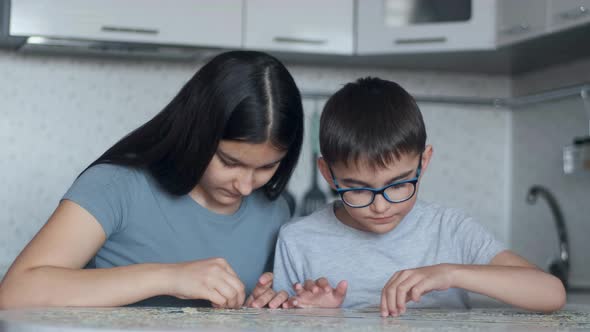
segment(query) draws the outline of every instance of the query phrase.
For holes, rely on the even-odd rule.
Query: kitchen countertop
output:
[[[457,331],[461,330],[498,331],[569,331],[590,329],[590,305],[568,304],[564,310],[548,315],[507,308],[478,308],[470,310],[440,309],[409,309],[406,314],[396,318],[381,318],[377,309],[350,310],[342,309],[247,309],[234,310],[205,308],[140,308],[136,307],[112,308],[64,308],[13,310],[0,311],[0,331],[122,331],[178,331],[187,330],[212,331],[314,331],[318,330],[345,331]]]

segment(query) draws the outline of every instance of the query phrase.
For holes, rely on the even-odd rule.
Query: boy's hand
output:
[[[405,313],[406,309],[406,303],[410,301],[419,302],[422,295],[434,290],[445,290],[452,287],[453,283],[453,278],[452,273],[455,269],[453,264],[440,264],[436,265],[399,271],[394,274],[386,284],[382,291],[381,302],[381,314],[384,318],[389,315],[395,316]]]
[[[290,298],[287,302],[283,303],[283,308],[307,308],[311,307],[326,308],[336,308],[341,306],[346,295],[347,287],[347,281],[340,281],[336,287],[333,289],[326,278],[320,278],[315,281],[311,280],[307,280],[303,285],[296,283],[293,287],[297,295]]]
[[[276,292],[272,289],[273,277],[273,273],[267,272],[262,274],[258,281],[258,282],[251,294],[246,301],[244,305],[247,307],[260,308],[267,306],[274,309],[280,307],[288,298],[288,293],[285,291]]]

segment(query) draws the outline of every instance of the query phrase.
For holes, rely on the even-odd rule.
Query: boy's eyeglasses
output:
[[[343,189],[339,187],[337,180],[331,168],[329,168],[336,190],[345,204],[353,208],[361,208],[369,206],[373,203],[376,194],[381,194],[389,203],[402,203],[412,198],[416,191],[416,185],[420,176],[421,171],[422,155],[420,155],[419,163],[416,172],[416,177],[406,180],[395,182],[381,188],[370,188],[366,187],[350,188]]]

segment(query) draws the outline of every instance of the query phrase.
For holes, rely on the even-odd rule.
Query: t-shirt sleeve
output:
[[[292,256],[284,236],[285,228],[284,226],[280,231],[276,246],[275,253],[273,273],[274,275],[273,287],[276,292],[283,290],[288,292],[291,297],[295,295],[292,285],[297,282],[299,282],[299,280],[295,266],[295,260]]]
[[[457,223],[454,236],[461,258],[463,264],[489,264],[494,257],[501,252],[507,249],[505,245],[494,237],[494,236],[481,225],[477,223],[470,218],[462,218]]]
[[[120,166],[104,164],[99,164],[90,168],[80,175],[65,194],[62,199],[66,199],[76,203],[90,213],[99,223],[102,227],[107,237],[122,229],[127,209],[130,203],[130,171]]]

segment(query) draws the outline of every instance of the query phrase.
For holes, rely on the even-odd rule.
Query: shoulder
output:
[[[105,183],[120,183],[120,181],[127,182],[133,182],[138,181],[144,178],[143,170],[136,168],[113,164],[98,164],[86,169],[77,179],[85,179],[99,181]]]
[[[135,168],[111,164],[98,164],[87,169],[79,175],[71,186],[64,198],[73,199],[73,198],[83,196],[95,199],[104,196],[104,199],[114,199],[117,197],[126,199],[136,197],[138,193],[146,191],[148,186],[145,175],[145,171]]]
[[[302,236],[309,237],[314,234],[320,233],[326,231],[331,228],[329,220],[333,217],[332,204],[328,204],[310,215],[293,219],[281,227],[280,236],[283,240],[287,240],[291,238],[301,238]]]
[[[480,236],[485,236],[488,232],[485,227],[476,221],[467,213],[462,209],[446,207],[437,204],[420,201],[420,209],[422,212],[422,224],[426,227],[438,230],[441,236],[446,236],[454,238],[463,238],[463,236],[473,237]]]
[[[460,223],[470,218],[463,210],[455,208],[447,207],[434,203],[418,200],[412,212],[418,218],[424,220],[428,220],[432,222],[447,224],[445,225]]]

